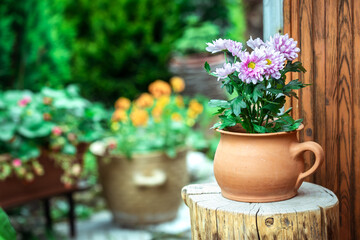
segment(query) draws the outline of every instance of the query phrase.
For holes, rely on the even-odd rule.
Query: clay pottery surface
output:
[[[302,124],[296,131],[288,132],[257,134],[252,134],[222,130],[216,130],[221,133],[221,138],[215,155],[214,164],[214,171],[215,177],[221,189],[223,196],[232,200],[248,202],[268,202],[284,200],[295,196],[305,177],[309,176],[316,171],[324,160],[324,152],[320,145],[314,142],[310,141],[299,143],[297,136],[297,131],[304,129]],[[312,151],[315,155],[315,163],[310,169],[304,172],[304,164],[303,153],[306,151]]]
[[[176,158],[170,158],[163,152],[157,152],[138,154],[133,154],[132,158],[128,160],[125,156],[117,155],[112,155],[98,156],[98,160],[99,177],[103,190],[103,194],[109,208],[112,212],[114,222],[122,226],[133,227],[139,225],[158,223],[174,219],[177,215],[178,209],[182,201],[180,194],[181,189],[189,182],[189,177],[186,165],[186,160],[187,150],[178,150]]]

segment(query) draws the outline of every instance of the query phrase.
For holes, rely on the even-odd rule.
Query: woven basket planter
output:
[[[189,178],[186,166],[186,150],[180,150],[175,158],[171,159],[161,152],[151,153],[147,154],[135,155],[129,160],[121,156],[113,156],[99,157],[99,175],[103,190],[108,206],[113,214],[114,221],[123,226],[132,226],[157,223],[175,219],[181,202],[180,190],[188,183]]]
[[[223,67],[225,60],[223,54],[212,55],[202,54],[195,54],[182,57],[173,57],[170,62],[169,69],[174,76],[178,76],[182,77],[185,81],[186,88],[183,94],[190,96],[194,96],[198,94],[204,95],[210,97],[210,98],[221,99],[225,97],[225,93],[221,87],[222,83],[217,81],[205,71],[204,67],[204,63],[208,61],[213,71],[216,68]]]

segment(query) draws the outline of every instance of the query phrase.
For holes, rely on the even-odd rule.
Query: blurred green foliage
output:
[[[21,1],[3,0],[0,6],[0,77],[3,88],[15,88],[38,90],[43,86],[60,87],[67,83],[71,76],[70,61],[71,55],[69,47],[71,37],[73,33],[68,29],[64,29],[63,12],[65,5],[63,1],[59,0],[31,0]]]
[[[5,212],[0,208],[0,240],[15,240],[16,238],[16,233],[11,224]]]
[[[185,20],[190,16],[197,16],[201,26],[205,26],[202,33],[206,32],[210,23],[221,31],[219,36],[230,36],[234,39],[241,40],[244,32],[245,21],[242,0],[176,0],[172,1],[164,0],[81,0],[77,1],[65,0],[26,0],[20,1],[2,0],[0,6],[0,74],[1,88],[6,89],[14,88],[38,91],[43,86],[55,88],[62,88],[71,83],[76,83],[80,86],[83,97],[110,103],[120,96],[132,98],[145,91],[148,84],[156,79],[169,79],[168,62],[174,52],[174,43],[185,33],[188,37],[191,26]]]
[[[167,64],[172,48],[172,44],[181,33],[181,25],[180,14],[182,5],[180,1],[156,0],[115,0],[111,1],[105,0],[84,0],[80,1],[70,1],[67,7],[66,18],[74,24],[77,34],[73,47],[73,77],[75,81],[79,82],[85,95],[108,102],[112,102],[120,96],[133,97],[139,92],[145,91],[148,83],[156,79],[168,77]]]

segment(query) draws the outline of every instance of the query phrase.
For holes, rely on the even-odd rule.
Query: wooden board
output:
[[[216,239],[312,239],[317,240],[322,239],[326,240],[339,239],[339,227],[338,200],[335,194],[328,190],[318,185],[304,182],[300,188],[297,196],[291,199],[284,201],[268,203],[250,203],[233,201],[222,197],[220,189],[216,183],[212,184],[206,184],[190,185],[182,189],[182,196],[185,202],[190,209],[192,233],[192,240],[201,239],[207,240]]]
[[[291,30],[291,37],[298,41],[301,49],[299,58],[309,71],[299,77],[304,82],[313,84],[301,92],[298,104],[294,98],[290,103],[294,110],[293,117],[298,118],[304,118],[305,130],[302,135],[303,140],[315,140],[325,149],[325,162],[313,179],[309,179],[330,189],[340,198],[340,212],[342,239],[360,239],[360,211],[360,97],[358,93],[360,89],[360,1],[356,0],[284,0],[284,29]]]

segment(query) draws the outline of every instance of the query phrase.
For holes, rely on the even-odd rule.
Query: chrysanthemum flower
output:
[[[213,53],[219,52],[227,49],[226,43],[230,40],[224,39],[218,38],[220,39],[215,40],[211,43],[205,43],[209,46],[206,47],[206,51]]]
[[[265,76],[268,80],[269,77],[274,77],[272,78],[278,79],[282,76],[281,75],[279,71],[283,69],[284,67],[285,60],[286,60],[283,54],[282,54],[278,51],[270,47],[263,47],[259,48],[265,52],[266,67],[264,71]]]
[[[239,73],[238,77],[244,82],[249,83],[251,82],[255,84],[259,81],[263,81],[263,75],[266,68],[267,61],[266,61],[265,57],[265,53],[264,51],[257,48],[254,51],[249,54],[248,52],[244,52],[240,58],[241,62],[237,62],[235,65],[236,71],[240,72]]]
[[[220,79],[224,79],[234,72],[236,70],[234,66],[230,63],[224,63],[223,68],[216,68],[216,69],[214,73],[218,78],[217,80],[219,81]]]
[[[293,38],[289,38],[288,34],[282,35],[278,33],[271,37],[270,38],[270,39],[266,44],[271,47],[283,54],[286,59],[290,61],[291,61],[298,57],[298,52],[300,52],[300,50],[297,46],[297,42],[296,40],[295,42]]]
[[[265,44],[260,38],[257,38],[253,40],[251,35],[250,38],[247,42],[247,46],[254,50],[255,48],[259,48]]]
[[[242,50],[243,46],[241,42],[239,42],[231,40],[227,40],[227,42],[225,44],[226,48],[234,57],[237,56],[235,57],[240,57],[242,53]]]

